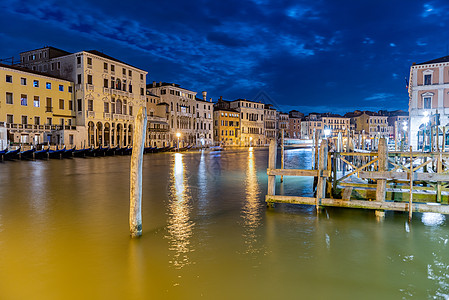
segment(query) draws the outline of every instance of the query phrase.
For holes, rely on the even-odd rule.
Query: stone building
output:
[[[287,113],[279,112],[278,115],[277,124],[278,122],[278,136],[281,137],[281,131],[284,130],[284,138],[289,138],[289,114]]]
[[[167,121],[169,113],[169,104],[161,102],[160,97],[154,94],[147,90],[146,93],[147,121],[146,146],[157,147],[165,147],[169,145],[169,135],[170,129]]]
[[[269,146],[270,141],[273,140],[277,141],[277,113],[276,109],[273,108],[271,104],[265,104],[264,107],[264,122],[265,140],[264,144]]]
[[[240,116],[240,134],[239,145],[244,146],[260,146],[264,144],[265,137],[264,126],[264,104],[244,99],[238,99],[230,102],[230,108],[235,110],[239,112]]]
[[[174,83],[159,82],[159,83],[154,82],[147,85],[147,90],[156,96],[160,97],[161,103],[167,103],[169,112],[167,120],[170,130],[168,138],[171,146],[176,145],[178,139],[176,135],[178,132],[180,135],[180,139],[181,147],[189,145],[195,145],[197,142],[197,136],[195,131],[196,125],[197,108],[196,107],[197,102],[196,97],[197,93],[183,88],[179,85]]]
[[[351,128],[350,127],[350,118],[344,117],[337,114],[325,113],[321,115],[321,119],[323,124],[323,131],[327,131],[325,132],[330,135],[329,136],[334,138],[337,137],[340,132],[341,136],[346,138],[350,133]]]
[[[196,139],[195,145],[201,147],[205,147],[212,146],[214,142],[213,137],[213,106],[212,99],[209,101],[207,101],[207,91],[202,92],[203,99],[196,98],[196,106],[197,110],[196,115],[196,127],[195,131]]]
[[[410,119],[409,130],[409,137],[410,145],[415,149],[422,149],[423,146],[429,146],[432,138],[429,136],[430,128],[434,130],[436,126],[445,126],[449,129],[449,56],[439,58],[418,64],[413,64],[410,69],[410,80],[408,89],[409,93],[409,115]],[[439,140],[441,144],[443,134],[440,127],[438,131]]]
[[[50,144],[64,145],[71,147],[81,144],[77,138],[80,132],[75,125],[74,94],[74,86],[72,82],[52,75],[15,66],[0,64],[0,150],[12,144],[29,145]]]
[[[314,113],[310,113],[309,115],[305,117],[303,121],[301,123],[301,138],[304,139],[314,139],[314,135],[317,131],[320,137],[324,135],[323,130],[324,127],[321,118],[320,114]]]
[[[304,116],[304,114],[299,112],[295,110],[293,110],[289,112],[289,116],[288,135],[290,138],[296,139],[300,139],[301,137],[301,122]]]
[[[145,105],[145,96],[146,76],[147,72],[116,59],[98,51],[94,50],[71,53],[51,47],[42,48],[21,53],[21,65],[32,70],[40,70],[49,74],[74,82],[75,86],[74,91],[76,123],[76,127],[85,127],[85,133],[80,138],[85,146],[118,146],[122,147],[131,145],[134,122],[134,115],[141,106]]]

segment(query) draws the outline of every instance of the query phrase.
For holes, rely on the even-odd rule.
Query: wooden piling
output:
[[[281,141],[281,169],[284,169],[284,155],[285,157],[284,148],[284,129],[282,129],[281,132],[282,136]],[[283,182],[283,175],[281,175],[281,182]]]
[[[409,203],[409,222],[411,221],[412,217],[412,213],[413,207],[412,209],[413,195],[413,158],[412,147],[411,145],[409,149],[410,151],[410,184]]]
[[[443,153],[439,152],[437,163],[437,173],[440,174],[443,172],[443,167],[442,154]],[[441,203],[442,197],[442,186],[441,181],[437,181],[437,202],[440,203]]]
[[[276,142],[273,138],[270,142],[269,149],[269,154],[268,169],[276,169],[277,144]],[[267,195],[272,196],[276,195],[275,194],[275,179],[276,175],[269,175],[268,178],[268,188]]]
[[[446,126],[443,126],[443,135],[442,148],[442,152],[445,152],[446,138]]]
[[[378,150],[378,171],[381,172],[388,171],[388,150],[386,140],[385,138],[381,138],[379,139]],[[377,181],[376,196],[376,200],[379,202],[385,202],[386,190],[386,180],[382,179],[378,179]],[[384,217],[384,212],[383,214],[381,210],[380,212],[376,212],[376,216],[380,217]]]
[[[129,222],[131,237],[134,238],[142,236],[141,200],[142,196],[142,173],[143,155],[145,139],[145,134],[147,123],[147,116],[146,107],[141,106],[135,120],[135,126],[133,140],[133,146],[131,158],[130,177],[130,207]]]
[[[323,175],[323,171],[326,170],[327,166],[328,148],[328,143],[327,139],[322,139],[320,147],[320,156],[318,168],[318,180],[316,194],[316,207],[317,212],[318,214],[320,205],[322,197],[323,198],[325,198],[326,186],[326,179]]]

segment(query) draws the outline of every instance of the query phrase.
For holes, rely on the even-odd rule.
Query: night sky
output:
[[[94,49],[150,72],[146,82],[158,81],[175,82],[186,88],[200,93],[205,89],[215,102],[220,95],[229,100],[241,98],[262,100],[273,103],[280,110],[287,111],[294,109],[307,113],[315,111],[342,113],[353,110],[408,109],[408,97],[405,81],[413,62],[422,62],[447,55],[449,44],[449,4],[445,1],[345,1],[337,0],[289,1],[276,0],[177,1],[71,1],[17,1],[1,0],[0,58],[18,56],[20,52],[49,45],[71,52]]]

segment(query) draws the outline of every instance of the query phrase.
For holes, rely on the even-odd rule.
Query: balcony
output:
[[[104,119],[110,119],[111,118],[111,114],[109,113],[104,113]]]
[[[94,91],[94,85],[90,84],[86,84],[86,90],[89,91]]]
[[[95,112],[92,111],[88,111],[87,114],[88,118],[95,118]]]
[[[104,87],[103,88],[103,92],[104,94],[108,94],[112,92],[111,91],[110,88]]]

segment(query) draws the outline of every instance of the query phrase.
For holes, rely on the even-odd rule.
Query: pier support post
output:
[[[322,139],[320,147],[320,153],[318,169],[318,180],[316,194],[316,207],[317,213],[319,212],[319,208],[321,203],[321,199],[325,197],[326,189],[326,179],[323,175],[323,171],[327,169],[328,147],[328,143],[327,139]]]
[[[379,139],[378,148],[378,171],[381,172],[388,171],[388,150],[385,138],[381,138]],[[378,181],[377,179],[376,197],[376,201],[383,202],[385,202],[386,190],[386,180],[384,179],[379,179]],[[376,210],[376,216],[382,215],[380,212],[383,212],[382,209],[379,213]]]
[[[274,138],[270,141],[269,150],[269,155],[268,168],[271,169],[276,169],[276,164],[277,148],[277,144]],[[275,175],[269,175],[268,178],[268,189],[267,193],[270,197],[275,195],[275,183],[276,185]],[[268,205],[269,207],[273,207],[273,203],[269,203]]]
[[[135,120],[135,127],[133,139],[133,146],[131,159],[130,176],[130,207],[129,222],[131,237],[134,238],[142,236],[141,200],[142,196],[142,174],[143,154],[147,121],[147,116],[146,107],[141,106]]]
[[[412,217],[412,211],[413,193],[413,159],[412,146],[409,147],[410,155],[410,186],[409,205],[409,222],[411,221]]]
[[[285,156],[284,150],[285,152],[284,145],[284,129],[282,129],[281,132],[282,136],[281,141],[281,169],[284,169],[284,154]],[[281,175],[281,182],[283,182],[283,175]]]

